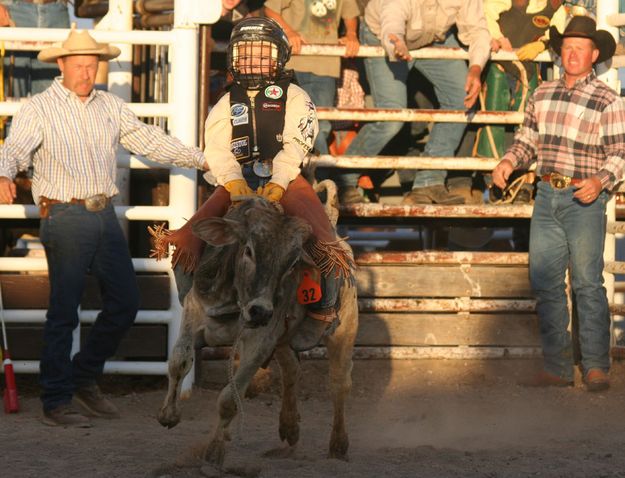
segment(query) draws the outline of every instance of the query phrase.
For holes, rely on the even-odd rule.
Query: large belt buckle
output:
[[[570,186],[572,178],[568,176],[563,175],[555,172],[550,174],[550,185],[555,189],[564,189]]]
[[[252,168],[256,176],[263,178],[272,177],[272,161],[257,160],[254,161]]]
[[[107,206],[108,202],[108,198],[103,194],[97,194],[87,198],[85,198],[85,207],[87,211],[92,212],[96,212],[101,211]]]

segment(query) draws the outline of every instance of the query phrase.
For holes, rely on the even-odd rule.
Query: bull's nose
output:
[[[250,322],[252,327],[261,326],[267,325],[274,311],[260,305],[253,305],[249,310]]]

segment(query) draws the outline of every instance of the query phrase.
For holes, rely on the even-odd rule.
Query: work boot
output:
[[[464,200],[464,204],[483,204],[483,194],[481,190],[473,187],[473,178],[469,177],[453,177],[448,180],[447,185],[450,196],[461,196]]]
[[[334,307],[323,309],[316,311],[308,310],[304,319],[299,325],[290,343],[292,349],[298,352],[309,350],[317,346],[323,337],[332,335],[340,323],[338,319],[338,315]]]
[[[69,404],[63,404],[51,410],[44,410],[42,422],[49,426],[58,426],[76,428],[90,428],[92,425],[90,419],[80,414]]]
[[[558,376],[543,370],[528,380],[519,382],[520,385],[528,387],[535,387],[539,388],[552,387],[570,387],[574,386],[574,382],[571,379],[570,381]]]
[[[340,189],[339,198],[339,203],[342,205],[356,204],[369,202],[365,196],[362,189],[358,187],[352,186],[347,186]]]
[[[104,418],[120,418],[120,411],[114,404],[103,395],[97,384],[93,384],[91,385],[86,385],[76,389],[74,396],[75,401],[79,404],[92,416]]]
[[[414,188],[403,198],[402,203],[404,205],[432,204],[449,205],[453,205],[464,204],[464,199],[462,196],[451,194],[443,184],[436,185],[418,188]]]
[[[607,390],[610,386],[609,376],[602,370],[598,368],[590,368],[584,377],[584,382],[586,385],[587,391],[591,392],[595,392]]]

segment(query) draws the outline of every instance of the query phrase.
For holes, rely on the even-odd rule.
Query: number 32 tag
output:
[[[297,290],[297,297],[298,303],[304,305],[318,302],[322,298],[320,283],[313,278],[313,274],[309,270],[305,270],[301,281]]]

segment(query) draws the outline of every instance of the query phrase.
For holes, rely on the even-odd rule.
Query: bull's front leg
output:
[[[181,414],[179,408],[179,402],[182,383],[183,379],[191,369],[193,362],[194,336],[193,323],[194,315],[197,311],[194,308],[189,298],[186,299],[183,314],[180,333],[168,362],[168,391],[166,397],[158,415],[158,420],[160,424],[168,428],[172,428],[179,423]]]
[[[334,334],[326,340],[329,363],[329,385],[334,411],[333,424],[329,448],[329,457],[346,460],[349,445],[349,441],[345,423],[345,403],[352,386],[351,374],[353,365],[352,356],[358,325],[358,310],[355,287],[345,286],[342,291],[341,306],[339,313],[341,323]]]
[[[242,399],[254,375],[264,362],[268,360],[276,346],[277,340],[281,333],[273,327],[268,327],[260,329],[244,329],[239,340],[239,365],[231,381],[221,392],[218,398],[217,405],[219,419],[204,454],[204,459],[210,463],[221,469],[225,458],[225,442],[228,436],[228,427],[239,411],[237,402]]]
[[[296,394],[300,373],[300,368],[296,353],[292,350],[288,344],[282,344],[277,347],[274,355],[280,367],[282,382],[282,400],[279,425],[279,436],[282,441],[286,440],[290,446],[294,446],[299,440],[299,415],[297,407],[297,398]]]

